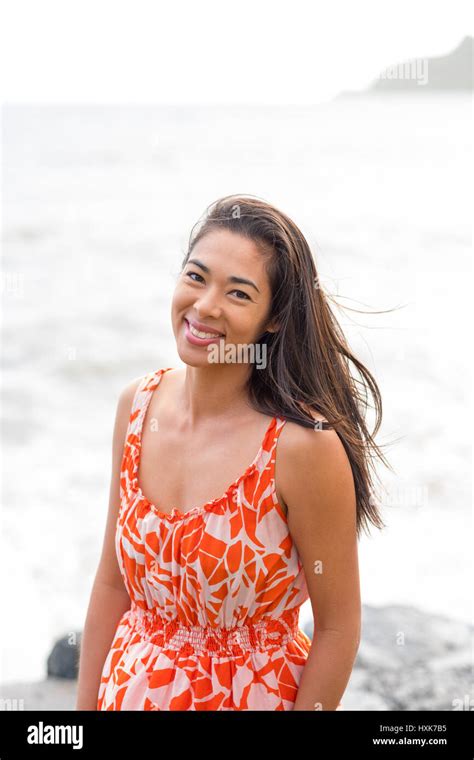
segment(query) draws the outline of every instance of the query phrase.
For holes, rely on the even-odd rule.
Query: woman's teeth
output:
[[[220,337],[223,337],[223,335],[218,335],[214,333],[207,333],[200,331],[196,329],[188,322],[188,328],[191,333],[192,334],[196,337],[203,339],[208,339]]]

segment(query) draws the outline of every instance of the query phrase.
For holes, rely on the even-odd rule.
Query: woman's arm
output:
[[[120,472],[126,433],[133,399],[140,378],[136,378],[120,394],[117,408],[113,435],[112,464],[108,513],[102,551],[91,594],[81,641],[76,710],[96,710],[102,669],[120,618],[130,606],[130,598],[124,584],[117,561],[115,546],[115,534],[120,502]]]
[[[76,710],[96,710],[97,706],[101,672],[117,626],[121,617],[130,606],[130,599],[127,592],[106,584],[102,582],[96,577],[91,594],[87,615],[81,640],[78,684],[77,693]]]
[[[289,530],[299,553],[303,566],[314,617],[314,634],[309,654],[301,677],[294,710],[336,710],[340,704],[349,679],[360,642],[361,607],[356,530],[356,503],[354,483],[349,461],[341,441],[334,430],[314,430],[291,424],[286,434],[280,437],[278,468],[279,489],[287,506]]]

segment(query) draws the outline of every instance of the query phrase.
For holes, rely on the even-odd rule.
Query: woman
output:
[[[367,401],[356,385],[368,386],[375,400],[377,433],[382,416],[379,390],[369,371],[351,354],[319,283],[313,258],[303,234],[284,213],[253,196],[228,196],[214,203],[191,238],[174,293],[171,312],[178,353],[185,367],[159,369],[133,381],[121,393],[116,415],[109,511],[102,553],[91,596],[82,642],[77,709],[120,710],[339,710],[359,645],[361,618],[357,544],[362,526],[384,526],[372,497],[370,469],[373,453],[385,461],[363,421]],[[298,626],[300,605],[309,598],[315,618],[312,641]],[[349,371],[351,361],[362,379],[354,380]]]

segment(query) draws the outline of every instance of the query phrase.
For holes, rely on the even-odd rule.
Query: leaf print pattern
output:
[[[132,604],[120,619],[101,673],[97,710],[292,710],[311,641],[298,626],[300,605],[309,598],[303,568],[289,532],[286,517],[276,498],[274,477],[275,447],[285,419],[273,417],[255,460],[221,497],[186,512],[174,508],[167,514],[145,498],[137,482],[143,420],[152,396],[167,368],[144,375],[135,393],[124,448],[120,479],[120,506],[115,539],[117,559]]]

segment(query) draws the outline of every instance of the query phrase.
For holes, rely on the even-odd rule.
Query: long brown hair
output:
[[[277,332],[264,332],[257,341],[266,344],[266,366],[264,370],[253,366],[247,386],[250,403],[257,411],[272,416],[281,416],[303,426],[315,428],[315,420],[310,410],[323,414],[327,421],[323,426],[334,428],[342,442],[350,462],[354,479],[357,507],[357,534],[359,538],[362,526],[368,533],[369,522],[379,529],[387,526],[382,520],[373,488],[374,456],[378,457],[383,464],[392,469],[374,440],[382,421],[382,403],[380,391],[372,374],[352,353],[329,303],[332,297],[326,293],[319,280],[314,259],[307,241],[295,223],[283,212],[254,195],[226,195],[208,206],[204,216],[192,227],[187,251],[182,264],[183,270],[194,247],[200,239],[213,230],[224,229],[252,240],[264,257],[272,295],[269,318],[278,324]],[[367,390],[372,395],[376,417],[373,433],[368,430],[365,418],[369,405]],[[352,377],[350,363],[355,367],[358,377]]]

